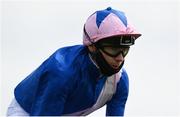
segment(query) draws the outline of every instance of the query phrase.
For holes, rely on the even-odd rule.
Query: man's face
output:
[[[101,40],[100,41],[96,43],[96,47],[98,48],[109,65],[113,67],[111,68],[118,69],[121,64],[123,63],[124,59],[124,58],[127,54],[129,50],[130,46],[134,44],[134,39],[130,36],[124,36],[120,37],[112,37]]]
[[[90,50],[95,51],[96,51],[97,48],[102,54],[107,63],[113,68],[116,69],[120,68],[119,67],[123,62],[125,57],[128,53],[130,46],[134,44],[134,38],[133,40],[132,36],[124,36],[120,37],[112,37],[103,39],[99,41],[94,45],[92,45]],[[92,49],[93,48],[95,49]]]
[[[118,69],[121,64],[123,63],[125,56],[128,52],[129,51],[129,47],[123,48],[118,48],[110,47],[106,47],[108,48],[104,48],[103,50],[99,48],[99,50],[103,56],[104,58],[111,67],[115,69]],[[94,52],[98,49],[93,45],[89,46],[88,47],[91,52]],[[112,56],[107,54],[107,53],[112,54],[112,53],[116,55],[117,56]],[[120,54],[115,54],[118,53]]]

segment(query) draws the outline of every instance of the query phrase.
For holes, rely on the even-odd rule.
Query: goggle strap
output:
[[[122,39],[125,37],[121,36],[120,41],[120,45],[129,46],[134,45],[135,41],[135,37],[133,36],[129,36],[131,37],[130,40],[126,39]],[[129,43],[125,43],[128,41],[129,41]]]

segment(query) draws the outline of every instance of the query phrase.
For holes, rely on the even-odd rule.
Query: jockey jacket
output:
[[[93,62],[89,54],[87,47],[82,45],[77,45],[73,46],[65,47],[59,49],[54,53],[46,60],[35,70],[16,86],[15,91],[14,89],[15,98],[19,104],[29,115],[34,116],[49,116],[72,115],[87,115],[105,105],[106,105],[106,116],[112,116],[114,115],[119,116],[123,116],[126,102],[128,95],[128,86],[129,88],[128,76],[124,68],[121,69],[119,73],[116,74],[111,77],[104,76]]]

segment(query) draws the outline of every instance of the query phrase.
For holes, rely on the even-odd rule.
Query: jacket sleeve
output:
[[[111,100],[107,103],[106,112],[106,116],[122,116],[124,115],[125,105],[127,100],[129,89],[129,83],[128,76],[125,70],[123,70],[122,75],[119,82],[118,81],[116,92],[113,96]]]
[[[44,73],[44,77],[41,77],[41,82],[39,82],[39,85],[38,90],[36,93],[36,98],[34,102],[32,107],[31,114],[29,115],[48,116],[59,116],[63,114],[64,106],[65,102],[70,91],[71,93],[73,89],[73,82],[74,80],[70,71],[61,66],[55,59],[48,68],[45,74]]]

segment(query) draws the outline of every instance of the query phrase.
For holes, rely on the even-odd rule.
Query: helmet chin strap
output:
[[[99,50],[98,48],[95,52],[90,52],[91,57],[92,55],[93,61],[94,59],[100,69],[101,73],[107,76],[110,76],[118,72],[119,72],[122,67],[124,63],[124,60],[123,62],[119,67],[118,69],[113,69],[107,62]]]

